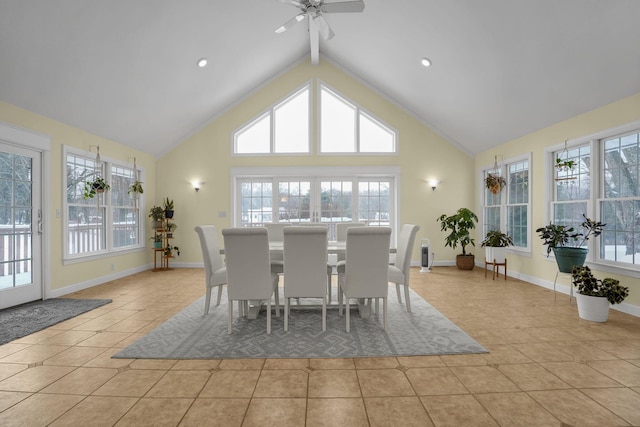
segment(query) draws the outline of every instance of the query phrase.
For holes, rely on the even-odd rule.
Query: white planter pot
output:
[[[506,254],[506,247],[490,247],[486,246],[485,249],[485,261],[493,263],[495,259],[495,263],[502,264],[505,262]]]
[[[606,297],[596,297],[579,294],[576,294],[577,305],[579,317],[585,320],[596,322],[606,322],[608,319],[608,315],[610,304]]]

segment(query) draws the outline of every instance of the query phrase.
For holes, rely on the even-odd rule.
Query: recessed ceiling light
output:
[[[426,57],[423,57],[420,61],[421,65],[425,66],[423,67],[428,67],[432,65],[432,63],[430,59]]]
[[[202,68],[206,66],[208,61],[207,60],[206,58],[202,58],[197,61],[197,63],[198,67]]]

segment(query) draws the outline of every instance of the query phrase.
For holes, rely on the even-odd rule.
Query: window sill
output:
[[[110,258],[110,257],[124,255],[132,253],[141,252],[145,250],[147,246],[135,246],[137,247],[130,248],[107,251],[96,253],[89,255],[82,255],[71,257],[63,258],[63,265],[69,265],[100,260]]]

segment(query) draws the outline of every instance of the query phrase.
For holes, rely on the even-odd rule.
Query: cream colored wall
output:
[[[48,249],[50,254],[51,290],[58,294],[65,294],[64,288],[87,282],[94,283],[104,281],[121,273],[137,269],[150,263],[152,259],[150,252],[146,250],[124,255],[115,255],[100,260],[83,262],[64,266],[62,262],[62,218],[56,218],[56,210],[62,211],[62,178],[63,174],[62,155],[62,146],[67,145],[88,151],[90,145],[99,145],[102,157],[109,157],[127,162],[129,156],[135,156],[139,166],[145,170],[146,177],[144,187],[147,200],[155,200],[155,160],[153,156],[129,148],[116,142],[104,139],[48,118],[33,113],[6,103],[0,102],[0,121],[49,136],[51,140],[51,156],[49,181],[50,189],[50,208],[48,213],[50,221],[51,245]]]
[[[470,183],[474,182],[472,158],[439,136],[404,110],[364,84],[325,60],[313,67],[305,60],[261,87],[186,141],[157,161],[157,176],[158,200],[166,195],[174,199],[176,207],[176,222],[178,226],[175,242],[182,250],[178,263],[202,264],[200,249],[193,227],[199,224],[214,224],[220,229],[231,225],[230,168],[254,166],[347,166],[380,165],[401,166],[400,201],[400,223],[414,223],[421,226],[417,239],[429,237],[438,260],[454,260],[455,252],[443,246],[444,238],[435,220],[441,213],[452,213],[461,206],[472,207],[475,193]],[[232,157],[231,152],[231,133],[312,78],[314,92],[319,79],[394,128],[399,131],[399,156],[286,156]],[[442,181],[437,190],[433,192],[425,180],[435,178]],[[205,181],[199,192],[195,192],[190,184],[192,180]],[[412,260],[419,262],[419,252],[417,243]],[[312,152],[316,152],[316,132],[314,127]],[[217,216],[221,211],[228,215],[224,218]]]
[[[532,185],[532,230],[545,225],[547,207],[544,197],[544,164],[545,148],[560,144],[565,140],[583,137],[640,120],[640,93],[589,112],[532,133],[477,155],[475,163],[476,175],[476,188],[480,185],[480,174],[483,169],[493,164],[494,155],[501,155],[506,159],[531,152],[532,158],[530,181]],[[541,239],[534,232],[530,236],[532,243],[532,256],[520,256],[509,253],[509,269],[520,274],[545,281],[553,282],[556,271],[555,261],[546,257],[546,253]],[[592,266],[597,277],[613,277],[620,280],[622,284],[630,288],[632,294],[624,301],[640,307],[640,279],[632,277],[597,271],[597,266]],[[476,205],[479,212],[481,204],[478,191],[476,194]]]

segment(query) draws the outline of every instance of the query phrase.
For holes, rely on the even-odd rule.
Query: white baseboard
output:
[[[54,289],[47,293],[46,298],[53,298],[60,297],[105,283],[151,269],[153,265],[149,264],[122,271],[112,274],[96,278],[83,282],[78,283],[58,289]]]

